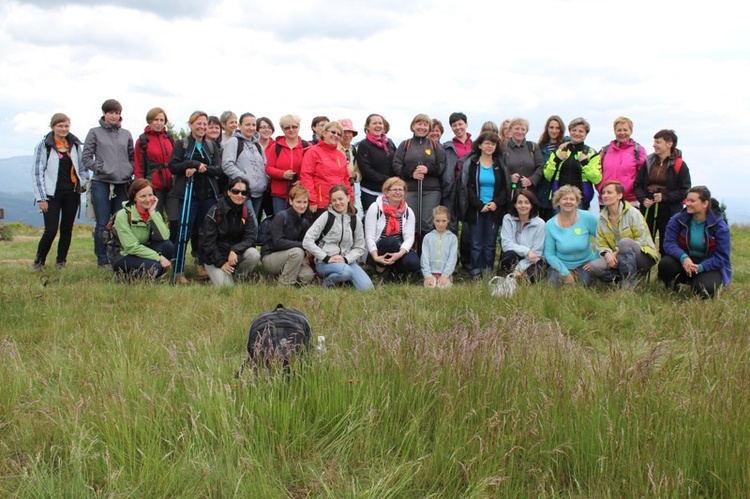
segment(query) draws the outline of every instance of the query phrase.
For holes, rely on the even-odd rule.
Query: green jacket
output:
[[[134,256],[145,259],[158,261],[161,255],[145,245],[151,241],[163,241],[168,240],[170,235],[168,227],[165,223],[162,215],[158,212],[151,216],[147,222],[143,221],[134,204],[127,200],[115,217],[114,227],[120,244],[120,255],[125,256]]]
[[[616,251],[618,241],[624,238],[629,238],[634,240],[640,245],[641,251],[655,260],[660,259],[654,243],[643,215],[629,203],[627,201],[623,201],[620,206],[620,217],[618,225],[619,237],[616,238],[614,229],[609,219],[609,215],[606,207],[602,209],[599,215],[597,226],[597,234],[596,247],[597,253],[602,256],[606,253]]]
[[[583,181],[587,181],[595,185],[601,182],[602,178],[601,159],[600,155],[592,148],[586,146],[588,159],[581,162],[581,175]],[[546,179],[551,182],[560,178],[560,164],[565,162],[571,154],[566,151],[560,152],[564,157],[562,160],[558,158],[556,152],[552,152],[547,160],[543,172]],[[576,152],[574,158],[578,159],[579,153]]]

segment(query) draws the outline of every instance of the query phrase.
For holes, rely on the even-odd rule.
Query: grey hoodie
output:
[[[357,215],[340,214],[329,208],[326,213],[322,214],[307,231],[303,240],[303,248],[311,253],[315,258],[316,262],[327,261],[331,256],[340,255],[344,257],[348,263],[354,263],[365,254],[365,241],[363,228],[361,220],[357,217],[355,233],[352,235],[350,218]],[[315,243],[325,227],[328,217],[335,217],[335,220],[329,231],[320,242]]]
[[[262,196],[268,185],[268,178],[265,170],[266,156],[258,142],[260,137],[257,131],[250,140],[236,129],[233,135],[223,147],[222,158],[222,169],[226,176],[231,180],[238,177],[243,177],[248,181],[251,196],[256,198]],[[237,148],[241,145],[243,149],[238,157]]]
[[[100,126],[91,129],[86,136],[82,157],[83,166],[93,173],[93,180],[115,184],[124,184],[131,181],[134,173],[134,153],[133,140],[129,131],[121,128],[120,123],[113,125],[105,123],[103,118],[99,120]]]

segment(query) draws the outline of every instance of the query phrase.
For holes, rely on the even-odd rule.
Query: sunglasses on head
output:
[[[242,190],[235,188],[233,188],[229,190],[232,194],[239,195],[246,197],[248,196],[249,192],[248,190]]]

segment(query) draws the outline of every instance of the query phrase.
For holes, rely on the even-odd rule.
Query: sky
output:
[[[467,113],[470,132],[477,133],[482,123],[520,116],[530,120],[529,140],[537,140],[547,117],[557,113],[567,122],[582,115],[593,127],[586,142],[597,149],[613,139],[612,122],[620,115],[634,120],[633,138],[652,152],[653,134],[663,128],[673,128],[695,184],[705,184],[728,205],[730,217],[750,221],[750,198],[743,172],[750,150],[744,120],[750,113],[750,40],[747,17],[737,11],[737,2],[628,1],[544,0],[527,2],[451,1],[349,0],[264,2],[232,0],[200,1],[5,0],[0,7],[0,119],[5,132],[0,143],[0,158],[29,154],[47,131],[51,114],[63,111],[71,117],[71,131],[82,139],[101,116],[101,102],[112,97],[123,104],[123,125],[136,137],[143,130],[147,110],[157,105],[165,109],[171,122],[183,129],[190,112],[199,109],[218,116],[224,110],[270,117],[275,123],[285,113],[301,115],[303,136],[310,139],[309,122],[316,115],[351,119],[361,131],[368,113],[382,113],[393,126],[389,135],[397,142],[410,136],[409,124],[414,114],[425,113],[444,122],[449,140],[448,116],[454,111]]]

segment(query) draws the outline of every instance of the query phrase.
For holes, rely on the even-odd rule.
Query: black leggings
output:
[[[48,198],[48,211],[43,214],[44,224],[44,232],[39,242],[35,262],[44,264],[59,229],[60,233],[57,249],[57,263],[65,263],[72,239],[72,231],[77,212],[80,205],[80,195],[72,191],[56,194],[56,196]]]
[[[716,292],[723,284],[721,273],[718,271],[706,271],[690,277],[685,272],[679,261],[670,255],[665,255],[660,261],[658,267],[658,278],[665,283],[668,289],[676,290],[679,284],[688,284],[691,286],[693,293],[704,298],[712,298]]]

